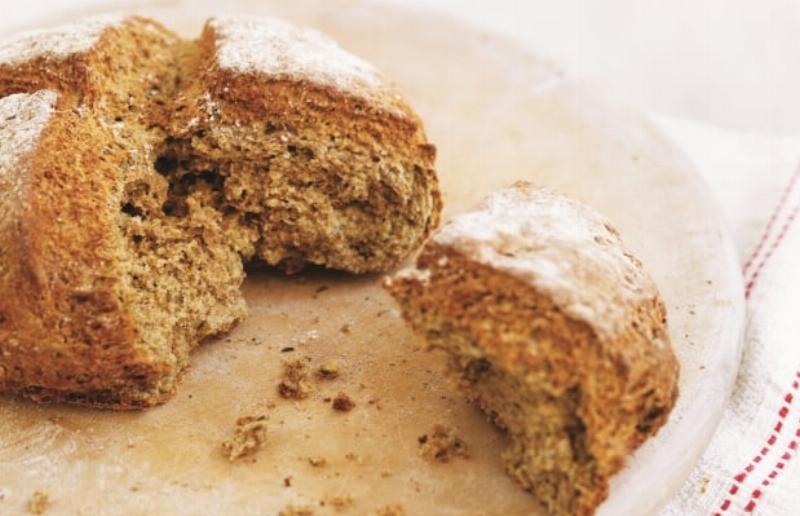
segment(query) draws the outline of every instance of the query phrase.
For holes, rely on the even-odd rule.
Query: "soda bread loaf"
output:
[[[435,149],[427,140],[419,118],[375,69],[317,33],[266,18],[217,18],[209,21],[197,41],[184,41],[155,21],[137,17],[106,16],[60,28],[24,34],[0,44],[0,390],[32,398],[114,408],[146,407],[161,402],[173,392],[193,347],[206,338],[227,331],[246,314],[240,287],[244,277],[243,263],[256,259],[295,272],[306,263],[358,273],[386,270],[399,264],[437,226],[442,203],[434,167]]]
[[[463,392],[508,434],[509,444],[502,456],[508,473],[556,515],[588,515],[607,497],[609,478],[620,469],[627,455],[664,424],[677,396],[678,364],[670,346],[665,309],[655,285],[638,260],[625,249],[616,230],[592,209],[551,191],[538,189],[527,183],[521,183],[493,194],[473,211],[455,217],[430,239],[413,267],[400,272],[385,282],[410,326],[427,341],[427,347],[443,351],[448,356],[449,372]]]

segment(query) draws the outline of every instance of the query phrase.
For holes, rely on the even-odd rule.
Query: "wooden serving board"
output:
[[[463,402],[441,377],[442,359],[419,350],[389,297],[379,287],[379,276],[355,277],[314,270],[288,279],[272,271],[252,270],[244,286],[251,315],[231,336],[201,347],[176,397],[162,407],[136,413],[115,413],[54,406],[42,407],[0,396],[0,514],[20,514],[35,489],[49,494],[52,514],[275,514],[288,504],[317,506],[317,514],[333,513],[332,497],[352,497],[353,503],[341,512],[366,515],[387,504],[402,504],[408,514],[538,514],[536,502],[504,475],[498,455],[505,440],[474,408]],[[611,495],[600,511],[610,515],[652,513],[682,483],[715,429],[737,372],[743,316],[742,290],[736,255],[712,197],[687,160],[642,118],[607,101],[592,88],[563,78],[557,71],[509,43],[437,17],[374,4],[319,2],[225,2],[224,12],[272,14],[326,31],[348,49],[374,62],[399,83],[425,120],[430,138],[438,146],[447,217],[466,208],[487,193],[522,178],[559,188],[608,215],[654,276],[668,304],[671,337],[681,363],[681,396],[667,426],[633,456],[625,470],[614,479]],[[284,359],[308,357],[314,365],[331,358],[340,361],[342,378],[329,382],[316,382],[310,399],[293,403],[278,398],[276,388]],[[230,435],[237,417],[268,414],[268,443],[255,457],[231,463],[220,454],[220,443]],[[224,10],[202,2],[163,2],[136,6],[133,11],[156,17],[187,35],[197,34],[206,16]],[[434,465],[419,456],[417,438],[439,423],[451,427],[470,447],[472,457]],[[324,399],[341,391],[348,393],[358,405],[349,414],[335,413]],[[312,467],[308,457],[325,457],[326,466]]]

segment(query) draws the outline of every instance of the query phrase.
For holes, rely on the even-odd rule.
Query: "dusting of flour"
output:
[[[589,207],[549,190],[537,188],[528,183],[521,182],[512,187],[492,194],[475,210],[459,215],[446,224],[432,239],[435,243],[452,248],[470,259],[520,278],[551,298],[566,313],[575,319],[585,321],[601,332],[610,335],[619,330],[618,325],[624,323],[626,310],[633,304],[657,296],[655,287],[638,260],[625,249],[617,232],[603,217]]]
[[[43,90],[32,94],[14,94],[0,99],[0,181],[10,176],[21,157],[32,151],[41,133],[46,126],[54,109],[58,96],[54,91]]]
[[[0,41],[0,64],[16,64],[39,58],[61,60],[75,54],[87,51],[95,44],[105,30],[111,26],[118,24],[125,18],[121,15],[104,15],[86,19],[72,24],[60,26],[56,28],[34,30],[21,33]]]
[[[368,63],[344,50],[333,41],[314,30],[299,28],[278,19],[263,17],[228,16],[213,18],[207,23],[217,36],[217,60],[220,68],[242,73],[255,72],[286,79],[303,80],[329,86],[341,91],[361,96],[371,89],[383,89],[383,81],[375,68]]]

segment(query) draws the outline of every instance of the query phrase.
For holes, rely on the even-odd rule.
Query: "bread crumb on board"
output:
[[[30,514],[40,515],[45,513],[50,508],[51,502],[49,495],[44,492],[37,490],[32,495],[27,504],[27,509]]]
[[[338,378],[340,374],[340,366],[336,360],[328,360],[319,366],[317,370],[317,376],[322,379],[328,379],[330,380]]]
[[[390,505],[382,506],[375,511],[375,516],[405,516],[406,514],[404,507],[400,504],[392,504]]]
[[[352,410],[356,405],[354,401],[344,392],[339,392],[335,397],[332,402],[332,406],[334,410],[341,412],[348,412]]]
[[[286,399],[294,399],[298,400],[307,398],[311,392],[312,388],[309,382],[309,376],[308,367],[305,361],[298,359],[284,363],[284,367],[283,378],[278,386],[278,392],[280,396]]]
[[[460,438],[453,434],[452,429],[437,423],[429,434],[424,434],[418,438],[419,450],[421,455],[428,460],[436,461],[444,463],[448,462],[455,457],[469,458],[470,454],[466,443]]]
[[[349,495],[338,495],[324,498],[320,502],[320,506],[324,507],[327,506],[331,507],[334,511],[339,512],[346,510],[353,506],[356,503],[353,497]]]
[[[231,461],[254,453],[262,448],[267,439],[266,424],[266,416],[262,415],[260,416],[251,416],[243,417],[237,420],[235,429],[232,437],[221,444],[223,454]]]
[[[315,513],[313,507],[309,506],[300,506],[288,505],[278,513],[278,516],[313,516]]]

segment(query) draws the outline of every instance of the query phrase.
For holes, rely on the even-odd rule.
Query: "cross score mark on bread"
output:
[[[420,120],[375,69],[318,34],[267,18],[219,18],[208,21],[199,40],[185,42],[152,19],[112,16],[84,21],[70,26],[21,35],[0,45],[0,215],[0,390],[33,398],[115,408],[140,408],[161,402],[173,392],[192,350],[201,340],[229,330],[246,314],[240,290],[244,263],[255,258],[293,273],[307,263],[358,273],[386,270],[400,263],[438,225],[441,201],[434,168],[435,148],[427,142]]]

